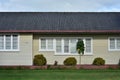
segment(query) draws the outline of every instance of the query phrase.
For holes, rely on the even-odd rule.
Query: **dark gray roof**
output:
[[[120,13],[118,12],[0,12],[0,31],[15,30],[27,30],[25,31],[34,30],[52,30],[63,31],[61,30],[67,31],[71,30],[73,31],[77,30],[78,31],[87,30],[91,31],[92,30],[110,30],[120,30]]]

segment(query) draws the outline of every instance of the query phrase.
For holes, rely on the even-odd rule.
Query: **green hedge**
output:
[[[76,65],[77,64],[77,60],[73,57],[69,57],[64,60],[64,65],[70,66],[68,65],[72,66],[70,65]]]
[[[94,65],[104,65],[105,64],[105,60],[103,58],[99,57],[98,57],[94,59],[93,64]]]
[[[37,54],[39,55],[35,55],[33,60],[33,64],[39,66],[41,66],[46,65],[47,61],[45,57],[41,54]]]

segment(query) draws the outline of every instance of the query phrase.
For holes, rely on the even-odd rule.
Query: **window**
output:
[[[88,38],[86,39],[85,40],[85,52],[87,53],[91,53],[91,40],[92,39]]]
[[[114,38],[110,38],[110,49],[115,49],[115,39]]]
[[[11,35],[6,35],[5,39],[6,43],[5,41],[6,46],[5,44],[6,51],[8,49],[11,49]]]
[[[117,38],[116,41],[117,46],[116,44],[118,50],[119,48],[120,50],[120,38]]]
[[[19,45],[18,36],[19,35],[0,35],[0,51],[12,51],[16,50],[14,51],[18,50],[18,45],[19,47],[18,43]]]
[[[18,49],[18,36],[17,35],[13,35],[13,44],[12,42],[13,46],[13,49]]]
[[[53,39],[48,39],[48,49],[53,49]]]
[[[46,49],[46,39],[41,39],[41,49]]]
[[[64,39],[64,53],[69,53],[69,39]]]
[[[42,38],[41,41],[41,48],[39,49],[44,50],[52,50],[53,48],[53,39],[48,39]]]
[[[0,35],[0,50],[3,50],[4,48],[4,36],[2,35]]]
[[[76,39],[71,39],[70,42],[70,53],[73,53],[71,54],[76,53],[77,53],[76,49],[76,45],[77,41]]]
[[[116,37],[112,38],[109,38],[109,50],[120,50],[120,38]]]
[[[56,39],[56,51],[57,53],[61,53],[62,51],[62,40],[60,39]]]
[[[76,49],[76,44],[79,38],[46,38],[41,38],[40,41],[41,42],[40,45],[40,50],[43,51],[55,51],[56,54],[77,54],[78,53]],[[85,44],[84,43],[85,50],[85,54],[92,54],[92,43],[91,38],[80,38],[81,39],[83,40]],[[120,46],[119,44],[118,46]]]

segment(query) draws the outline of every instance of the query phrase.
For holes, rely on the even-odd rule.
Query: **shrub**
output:
[[[93,64],[94,65],[104,65],[105,64],[105,60],[102,58],[98,57],[94,59]]]
[[[76,65],[77,61],[74,57],[69,57],[64,60],[64,65],[68,65],[66,66],[72,65]]]
[[[47,65],[46,64],[47,62],[45,57],[41,54],[37,54],[39,55],[35,55],[33,60],[33,64],[39,66]]]

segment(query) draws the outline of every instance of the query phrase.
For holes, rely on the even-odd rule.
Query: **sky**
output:
[[[0,12],[120,12],[120,0],[0,0]]]

